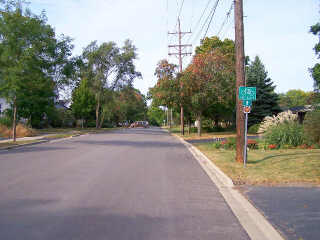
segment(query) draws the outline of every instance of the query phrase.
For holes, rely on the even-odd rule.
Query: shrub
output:
[[[304,130],[305,138],[310,141],[314,143],[320,143],[320,111],[318,108],[317,110],[310,112],[307,113],[305,117],[304,124]]]
[[[256,124],[252,125],[250,128],[249,126],[248,133],[251,134],[257,134],[258,130],[259,130],[260,124]]]
[[[264,138],[266,145],[275,145],[279,147],[286,146],[292,146],[296,147],[300,145],[304,142],[303,127],[303,126],[295,122],[290,122],[292,123],[283,123],[269,128],[267,132],[265,133]]]
[[[4,117],[0,117],[0,125],[6,126],[7,127],[11,127],[12,123],[12,119],[11,121],[10,117],[6,116],[2,116]]]
[[[16,127],[16,136],[19,137],[26,137],[33,136],[35,133],[36,132],[32,129],[24,125],[19,123]],[[12,138],[13,134],[13,130],[6,127],[7,126],[1,125],[0,126],[0,135],[7,138]]]
[[[268,129],[284,123],[288,123],[288,124],[296,122],[298,117],[295,113],[294,115],[291,111],[285,111],[287,112],[282,112],[280,113],[276,116],[271,117],[269,116],[265,117],[258,130],[257,133],[263,133],[268,131]]]

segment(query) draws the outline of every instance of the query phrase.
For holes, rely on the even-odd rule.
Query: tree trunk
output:
[[[17,110],[16,97],[14,97],[13,108],[13,142],[16,142],[16,118]]]
[[[182,105],[181,106],[181,110],[180,108],[181,112],[180,117],[181,130],[181,134],[184,135],[184,109]]]
[[[201,132],[202,122],[201,116],[202,115],[198,116],[197,121],[198,119],[198,136],[200,137],[201,136]]]
[[[191,122],[189,118],[188,123],[188,135],[190,135],[191,131],[190,132],[191,128]]]
[[[99,121],[100,113],[99,115],[100,111],[100,99],[98,99],[96,109],[96,128],[99,128]]]
[[[103,123],[105,118],[105,114],[102,112],[100,121],[99,128],[102,128]]]

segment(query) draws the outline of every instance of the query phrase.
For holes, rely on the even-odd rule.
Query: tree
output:
[[[288,91],[284,94],[279,94],[279,103],[280,107],[285,108],[289,108],[293,107],[306,105],[311,103],[313,95],[313,92],[306,92],[302,90],[296,89],[298,90],[293,89]]]
[[[320,87],[320,64],[318,63],[316,63],[314,67],[310,69],[311,74],[314,80],[314,87],[316,91],[319,91]],[[310,27],[310,31],[312,34],[317,36],[320,37],[320,23],[316,23],[316,24]],[[319,42],[315,44],[314,49],[315,53],[319,59],[320,57],[320,40]]]
[[[274,91],[275,87],[272,81],[268,76],[268,74],[263,64],[258,56],[256,56],[254,61],[249,64],[246,68],[246,72],[247,86],[257,87],[256,93],[257,99],[252,104],[252,109],[248,121],[248,127],[261,122],[266,116],[270,116],[275,115],[281,111],[281,110],[278,104],[278,95]]]
[[[47,19],[44,13],[38,16],[31,13],[29,9],[24,10],[22,1],[1,1],[2,10],[0,14],[0,65],[1,69],[0,74],[0,91],[5,98],[10,102],[13,108],[13,140],[16,141],[16,129],[17,113],[32,120],[36,118],[41,119],[48,114],[47,110],[52,109],[56,86],[58,84],[53,77],[57,73],[63,73],[65,68],[61,67],[61,71],[57,70],[61,62],[61,58],[65,58],[71,48],[69,40],[65,40],[59,41],[56,37],[54,31],[51,26],[46,24]]]
[[[90,87],[95,95],[96,107],[95,106],[96,118],[96,128],[100,128],[107,113],[107,107],[112,96],[107,95],[114,92],[113,91],[127,85],[132,86],[134,78],[141,77],[141,73],[135,70],[134,60],[137,58],[136,49],[130,40],[126,40],[123,48],[119,49],[114,42],[103,43],[99,46],[96,41],[92,42],[84,49],[83,56],[85,67],[84,66],[86,77],[88,78]]]
[[[87,120],[91,118],[92,115],[94,115],[95,107],[96,103],[95,102],[95,97],[88,84],[88,79],[85,78],[81,81],[79,86],[75,88],[72,94],[72,102],[71,107],[73,115],[78,119],[82,119],[82,123],[86,122]]]
[[[147,114],[150,125],[159,126],[161,126],[163,123],[165,119],[165,111],[159,107],[152,104],[151,105],[148,109]]]
[[[220,109],[219,106],[231,107],[234,106],[235,100],[235,76],[234,59],[233,54],[227,53],[218,48],[205,53],[200,53],[195,56],[191,64],[187,69],[184,75],[185,86],[191,89],[188,94],[191,98],[191,108],[196,117],[199,122],[198,135],[201,135],[201,122],[204,112],[211,106],[215,106],[213,110]]]

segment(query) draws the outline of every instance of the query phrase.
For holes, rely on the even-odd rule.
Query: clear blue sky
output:
[[[182,30],[193,31],[192,35],[183,37],[184,43],[192,43],[194,47],[198,45],[200,40],[205,34],[206,25],[202,28],[203,24],[216,0],[211,1],[200,22],[199,20],[209,0],[74,0],[31,0],[30,9],[36,13],[40,13],[43,8],[47,12],[48,21],[56,30],[58,34],[62,33],[73,38],[75,46],[74,55],[81,54],[83,48],[96,39],[100,43],[106,41],[115,41],[120,47],[127,38],[131,39],[138,49],[139,58],[136,63],[138,70],[142,72],[143,79],[135,81],[135,86],[145,94],[157,81],[153,74],[157,63],[160,59],[168,58],[167,44],[175,44],[176,40],[173,36],[167,37],[167,31],[175,31],[177,16],[183,2],[181,13]],[[291,89],[313,90],[313,82],[308,71],[317,61],[313,51],[313,46],[319,40],[309,32],[309,27],[319,21],[320,0],[244,0],[245,30],[245,53],[252,59],[258,54],[265,65],[269,75],[277,86],[276,92],[284,92]],[[220,0],[212,22],[208,30],[207,36],[217,35],[233,0]],[[234,39],[234,23],[232,14],[218,36]],[[191,58],[184,58],[184,67],[190,62]],[[170,57],[169,61],[176,62],[175,57]]]

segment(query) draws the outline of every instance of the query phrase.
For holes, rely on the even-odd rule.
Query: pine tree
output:
[[[281,112],[281,110],[278,104],[278,95],[274,92],[275,86],[272,81],[268,76],[268,74],[263,64],[258,56],[256,56],[254,61],[250,63],[246,70],[247,86],[256,87],[257,89],[257,97],[256,101],[253,101],[252,106],[252,110],[249,116],[248,123],[248,127],[253,125],[261,122],[265,116],[271,116]]]

